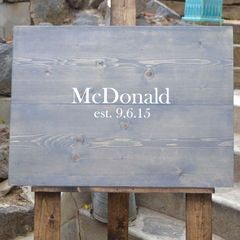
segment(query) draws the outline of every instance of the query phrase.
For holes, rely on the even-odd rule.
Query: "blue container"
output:
[[[185,15],[182,19],[189,21],[208,22],[222,22],[222,16],[223,0],[186,0],[185,5]]]

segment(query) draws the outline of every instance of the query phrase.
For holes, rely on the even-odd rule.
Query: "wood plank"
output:
[[[153,187],[212,188],[218,186],[231,186],[233,179],[233,68],[232,29],[228,27],[159,27],[154,28],[140,27],[86,27],[47,27],[16,27],[13,74],[13,95],[11,119],[10,180],[12,184],[43,186],[116,187],[135,187],[142,188]],[[136,92],[154,94],[154,87],[162,91],[169,87],[169,104],[124,104],[118,100],[113,104],[72,104],[72,88],[77,87],[81,93],[89,86],[91,87],[90,98],[104,87],[114,87],[120,93],[136,94]],[[133,118],[126,118],[126,113],[130,107],[134,111],[145,111],[150,108],[150,119]],[[94,113],[99,112],[106,114],[107,110],[111,117],[107,118],[95,118]],[[117,118],[116,114],[117,108],[124,111],[122,118]],[[115,98],[114,94],[109,94],[109,99]],[[56,42],[56,36],[62,40]],[[43,39],[48,39],[46,46]],[[25,42],[29,42],[27,48]]]
[[[240,67],[240,45],[235,45],[234,48],[234,66],[236,67]]]
[[[210,194],[187,194],[186,197],[186,239],[189,240],[212,240],[212,195]]]
[[[234,83],[234,87],[238,89],[240,88],[240,68],[236,68],[234,71],[234,80],[235,78]]]
[[[109,193],[108,196],[108,240],[127,240],[128,238],[128,220],[129,216],[128,212],[129,204],[129,194],[127,193]]]
[[[239,3],[238,5],[232,4],[234,5],[224,5],[223,8],[223,15],[224,19],[237,20],[239,20],[240,18],[239,11],[240,13],[240,7]]]
[[[232,55],[232,49],[231,44],[225,44],[231,33],[230,28],[211,28],[212,32],[216,37],[212,37],[207,27],[193,28],[154,28],[138,27],[134,31],[127,27],[123,29],[119,27],[108,29],[109,34],[106,34],[106,28],[73,28],[69,27],[56,29],[45,27],[43,33],[40,29],[24,27],[16,31],[16,40],[24,38],[30,45],[15,43],[15,50],[13,75],[19,78],[13,85],[13,102],[27,102],[70,103],[72,96],[72,87],[80,87],[79,76],[81,76],[81,84],[90,86],[94,84],[91,95],[99,91],[104,84],[116,88],[121,92],[128,89],[129,93],[148,91],[152,92],[154,86],[160,89],[169,88],[175,104],[179,104],[189,102],[189,98],[195,96],[194,103],[215,103],[223,104],[231,90],[231,84],[225,80],[231,73]],[[54,39],[58,34],[68,51],[60,51]],[[41,39],[48,36],[48,50],[44,52]],[[180,40],[189,44],[178,47]],[[34,54],[36,45],[40,46],[39,52]],[[88,42],[84,41],[88,35],[92,36]],[[144,44],[140,55],[138,47]],[[152,77],[147,77],[148,71],[152,71]],[[214,91],[217,85],[222,91]],[[168,43],[163,39],[172,39]],[[123,86],[122,79],[126,79]],[[148,35],[148,40],[146,43],[146,35]],[[104,64],[99,66],[99,61]],[[219,93],[225,94],[220,97]],[[34,74],[34,81],[31,80]],[[78,42],[73,42],[77,38]],[[96,44],[100,48],[95,48]],[[189,97],[189,92],[193,92]],[[33,34],[35,38],[31,39]],[[74,43],[69,45],[70,41]]]
[[[136,25],[136,0],[111,0],[111,25]]]
[[[49,193],[51,192],[44,193],[46,192],[36,192],[35,195],[35,206],[34,227],[34,239],[37,240],[60,240],[60,226],[61,222],[60,217],[60,194],[59,192]]]
[[[32,191],[35,192],[102,192],[123,193],[172,193],[214,193],[215,190],[212,188],[127,188],[121,187],[123,188],[115,187],[111,188],[107,187],[93,187],[89,188],[75,187],[32,187]]]
[[[234,43],[236,44],[240,44],[240,22],[239,20],[238,24],[234,24],[233,26],[234,38]]]

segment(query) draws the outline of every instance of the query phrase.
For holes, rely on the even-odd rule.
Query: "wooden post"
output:
[[[48,192],[35,192],[35,206],[34,227],[34,239],[37,240],[60,240],[60,223],[61,225],[60,214],[61,211],[60,206],[60,202],[61,198],[60,196],[60,192],[54,192],[56,193]]]
[[[129,204],[129,193],[109,193],[108,196],[108,240],[127,240],[128,238],[128,220],[129,216],[128,212]]]
[[[112,0],[111,3],[111,25],[126,25],[131,26],[136,25],[136,1],[134,0]]]
[[[129,193],[108,193],[108,240],[128,240],[128,229],[129,207]],[[131,26],[136,25],[136,0],[111,0],[111,25],[126,25]]]
[[[187,194],[186,197],[186,240],[212,240],[212,194]]]

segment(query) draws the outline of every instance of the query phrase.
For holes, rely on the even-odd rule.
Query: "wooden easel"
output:
[[[93,188],[61,187],[55,187],[43,188],[35,187],[31,189],[35,194],[35,217],[34,222],[35,240],[60,240],[60,226],[61,222],[60,218],[61,206],[61,192],[109,192],[108,211],[108,217],[109,221],[108,228],[108,240],[128,240],[128,200],[129,192],[142,193],[186,193],[186,240],[212,240],[212,193],[214,193],[214,189],[170,188]]]
[[[150,193],[154,192],[159,193],[186,193],[186,240],[212,240],[212,193],[214,193],[214,189],[164,188],[93,188],[61,187],[33,187],[32,190],[35,194],[35,208],[34,229],[35,233],[34,238],[36,240],[60,240],[60,230],[61,218],[60,214],[61,210],[61,192],[84,192],[88,191],[93,192],[109,192],[108,211],[108,218],[109,222],[108,227],[108,240],[128,240],[128,200],[130,192],[141,193]],[[127,25],[131,26],[136,24],[136,7],[135,0],[112,0],[111,13],[111,25]]]

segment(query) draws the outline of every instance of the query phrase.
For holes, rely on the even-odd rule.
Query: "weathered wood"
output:
[[[42,192],[36,192],[35,195],[35,206],[34,227],[34,240],[60,240],[60,222],[61,224],[60,215],[60,193],[58,192],[53,193],[47,192],[48,193]]]
[[[123,188],[116,187],[112,188],[96,187],[89,188],[73,187],[32,187],[32,191],[35,192],[102,192],[123,193],[132,193],[130,192],[137,193],[213,193],[216,191],[212,188],[131,188],[127,188],[121,187]]]
[[[233,28],[233,36],[234,44],[240,44],[240,20],[224,20],[224,21],[223,25],[230,26],[234,27]]]
[[[234,71],[234,80],[235,78],[234,83],[234,87],[238,89],[240,88],[240,66],[238,69],[237,67]]]
[[[186,197],[186,240],[212,240],[212,195],[210,194],[187,194]]]
[[[108,240],[127,240],[128,238],[128,222],[129,194],[127,193],[109,193],[108,196]]]
[[[231,186],[233,179],[233,105],[233,70],[232,29],[227,27],[159,27],[154,28],[140,27],[135,28],[131,27],[42,27],[18,27],[15,32],[13,76],[13,83],[10,161],[10,180],[12,184],[43,186],[118,187],[155,187],[210,188],[220,186]],[[91,96],[105,87],[113,87],[121,93],[154,93],[154,88],[162,89],[169,88],[171,105],[122,105],[118,100],[115,105],[91,104],[72,104],[72,87],[77,87],[81,93],[86,87],[92,87]],[[129,108],[146,110],[151,107],[151,117],[147,119],[116,119],[115,117],[107,119],[94,119],[93,112],[109,110],[113,115],[118,106],[125,111]],[[47,45],[43,42],[47,38]],[[115,97],[110,94],[109,98]],[[57,41],[56,37],[62,41]]]
[[[236,67],[240,67],[240,45],[235,45],[234,48],[234,66]]]
[[[240,44],[240,21],[239,19],[238,24],[234,24],[233,26],[234,40],[235,45],[236,44]]]
[[[136,0],[112,0],[111,3],[111,25],[126,25],[130,26],[132,25],[136,25]]]

